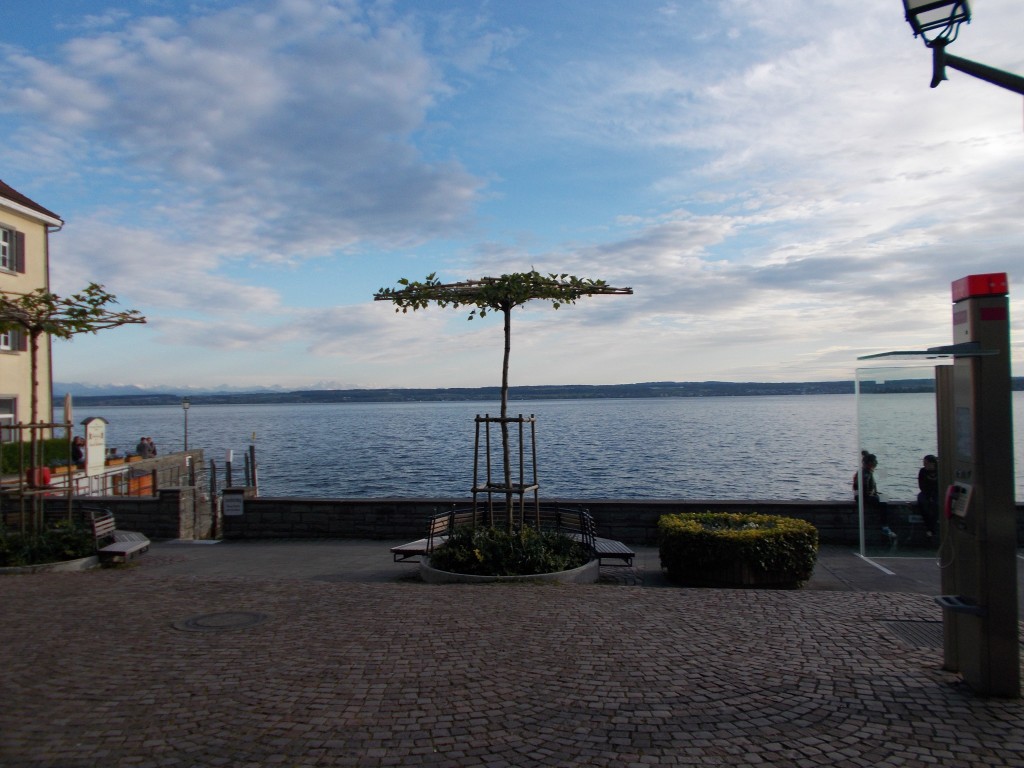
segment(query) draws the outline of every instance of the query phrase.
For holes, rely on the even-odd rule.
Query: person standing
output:
[[[144,436],[141,437],[136,447],[136,454],[144,459],[151,458],[154,454],[155,448],[152,446],[148,437]]]
[[[937,522],[939,505],[938,496],[938,475],[937,456],[929,454],[923,457],[922,466],[918,474],[919,493],[917,497],[918,508],[926,526],[926,537],[930,538],[934,535]]]

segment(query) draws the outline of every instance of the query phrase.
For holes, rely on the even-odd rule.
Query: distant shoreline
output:
[[[855,392],[854,381],[772,383],[744,382],[655,382],[613,385],[559,385],[510,387],[510,400],[607,399],[851,394]],[[311,404],[351,403],[455,402],[499,401],[500,387],[475,388],[414,388],[311,390],[298,390],[286,392],[214,393],[186,393],[193,405],[306,403]],[[138,406],[179,405],[183,395],[168,393],[73,395],[74,403],[89,406]],[[934,381],[930,378],[891,381],[862,391],[886,393],[917,393],[934,391]],[[1014,391],[1024,390],[1024,377],[1015,377],[1012,381]],[[60,397],[59,385],[55,385],[55,397]]]

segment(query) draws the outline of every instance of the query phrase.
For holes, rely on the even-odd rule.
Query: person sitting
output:
[[[865,509],[877,509],[880,516],[882,533],[891,539],[896,539],[897,535],[890,526],[890,516],[888,506],[882,499],[878,490],[874,474],[878,464],[877,456],[862,449],[862,463],[860,472],[854,475],[853,482],[854,497],[856,502],[859,496],[859,478],[863,477],[864,497],[864,503]]]
[[[146,436],[142,436],[136,447],[136,454],[144,459],[151,458],[155,453],[155,448]]]
[[[79,435],[73,438],[71,449],[71,462],[77,469],[84,469],[86,464],[85,445],[86,447],[85,439]]]

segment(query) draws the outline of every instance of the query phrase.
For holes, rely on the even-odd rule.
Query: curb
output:
[[[21,566],[0,567],[0,575],[7,575],[28,574],[46,572],[72,572],[88,570],[95,567],[100,563],[97,555],[73,560]]]

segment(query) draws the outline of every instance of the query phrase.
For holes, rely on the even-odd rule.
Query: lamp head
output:
[[[942,46],[955,39],[961,23],[970,21],[970,8],[967,0],[903,0],[906,14],[906,19],[913,29],[915,37],[922,36],[926,45],[931,48],[938,41]]]
[[[183,397],[182,400],[182,408],[187,411],[190,407],[190,398],[188,397]]]

